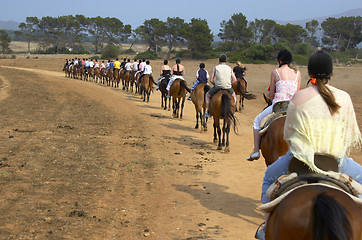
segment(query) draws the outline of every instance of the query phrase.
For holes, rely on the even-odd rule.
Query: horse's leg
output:
[[[242,98],[242,109],[244,109],[244,103],[243,105],[244,99],[244,95]]]
[[[215,124],[216,120],[214,118],[214,122],[212,126],[214,127],[214,137],[213,142],[216,143],[217,141],[216,127],[216,122]]]
[[[242,107],[241,108],[242,104],[242,97],[243,99],[242,95],[240,95],[239,104],[239,111],[241,111]],[[237,111],[237,106],[236,109]]]
[[[225,142],[226,128],[226,123],[227,125],[226,121],[227,122],[224,118],[222,130],[222,146],[225,147]]]
[[[180,108],[181,114],[180,112],[180,117],[182,120],[183,112],[183,111],[185,100],[187,98],[183,97],[182,96],[181,110]]]
[[[218,118],[217,123],[216,127],[217,125],[217,129],[218,139],[219,137],[218,141],[218,145],[217,150],[222,150],[221,137],[221,133],[220,122]]]
[[[199,118],[199,113],[197,109],[196,110],[196,124],[195,129],[198,129],[199,127],[199,122],[198,124]],[[201,115],[200,118],[201,120]],[[201,124],[202,126],[202,123]]]
[[[230,123],[231,122],[227,121],[227,125],[225,131],[226,129],[226,146],[224,150],[226,152],[230,152],[229,145],[229,139],[230,127]]]

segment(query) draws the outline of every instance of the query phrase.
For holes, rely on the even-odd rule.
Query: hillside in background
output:
[[[20,23],[15,21],[1,21],[0,19],[0,29],[9,30],[19,30],[19,27],[18,27]]]
[[[360,9],[355,9],[351,10],[338,14],[327,16],[315,18],[303,19],[304,20],[288,21],[276,20],[277,23],[283,25],[287,24],[288,23],[296,25],[300,25],[305,28],[305,24],[313,20],[317,20],[320,24],[321,23],[330,17],[336,18],[347,17],[355,17],[362,16],[362,8],[358,8]]]

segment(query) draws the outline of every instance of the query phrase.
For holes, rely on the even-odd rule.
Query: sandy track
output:
[[[193,105],[187,101],[183,120],[173,119],[170,112],[161,110],[159,92],[154,92],[149,103],[143,103],[138,95],[92,83],[64,78],[62,72],[0,68],[1,82],[1,97],[6,88],[7,98],[2,98],[1,135],[0,177],[1,189],[1,210],[4,214],[0,221],[0,238],[73,239],[77,237],[85,239],[138,239],[146,237],[150,239],[252,239],[257,225],[264,220],[258,208],[261,182],[265,166],[262,160],[251,163],[244,161],[252,148],[251,122],[264,104],[261,98],[246,102],[246,108],[237,115],[239,122],[239,135],[231,134],[231,151],[228,155],[218,151],[212,143],[212,125],[209,121],[209,132],[201,133],[193,128],[195,123]],[[355,86],[360,87],[357,76],[361,73],[361,68],[336,72],[336,77],[348,77],[342,88],[351,92],[360,125],[361,101]],[[259,95],[263,90],[272,66],[258,66],[249,66],[248,72],[250,91]],[[361,163],[360,151],[355,151],[352,156]]]

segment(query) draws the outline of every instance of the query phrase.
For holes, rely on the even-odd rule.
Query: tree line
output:
[[[28,51],[30,52],[30,42],[36,42],[43,51],[52,51],[56,53],[67,53],[71,50],[77,53],[84,51],[84,42],[92,42],[96,55],[108,46],[118,45],[127,42],[131,43],[131,47],[138,42],[142,42],[148,46],[148,50],[156,55],[162,51],[175,54],[182,57],[189,57],[197,59],[215,57],[221,52],[228,53],[232,58],[255,62],[269,60],[275,58],[275,53],[281,49],[288,49],[297,55],[308,56],[316,47],[321,46],[329,51],[338,52],[357,52],[357,46],[362,40],[362,16],[352,17],[328,18],[320,24],[316,19],[306,23],[305,27],[291,24],[281,25],[270,19],[259,19],[249,22],[242,13],[233,14],[229,19],[221,22],[218,37],[222,40],[216,43],[206,20],[195,18],[188,22],[178,17],[169,17],[164,21],[154,18],[145,20],[142,25],[134,29],[129,24],[125,24],[117,18],[104,17],[86,17],[82,15],[53,17],[29,17],[19,25],[20,31],[14,33],[28,42]],[[4,43],[0,40],[1,52],[7,51]],[[182,46],[184,50],[175,51],[176,46]],[[0,39],[5,39],[4,34],[0,31]]]

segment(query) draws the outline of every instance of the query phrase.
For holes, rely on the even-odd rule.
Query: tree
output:
[[[36,17],[27,17],[25,22],[20,23],[19,26],[20,29],[26,40],[28,44],[28,54],[30,54],[30,43],[36,39],[37,35],[37,30],[38,30],[37,26],[39,22],[39,19]]]
[[[11,51],[11,49],[9,47],[11,40],[10,36],[8,34],[5,30],[0,30],[0,41],[1,53],[3,54],[12,52]]]
[[[359,17],[342,17],[338,19],[334,18],[327,18],[321,25],[324,33],[322,39],[323,44],[328,45],[331,47],[335,47],[338,51],[343,51],[352,49],[356,47],[362,40],[362,17],[358,16]]]
[[[104,22],[102,17],[98,16],[97,17],[91,18],[89,20],[88,31],[94,39],[94,44],[96,54],[97,53],[99,52],[99,47],[102,47],[104,39],[105,39],[104,29]]]
[[[287,41],[291,47],[300,42],[304,41],[305,37],[306,39],[307,34],[305,29],[299,25],[296,25],[290,24],[289,23],[285,25],[281,25],[277,24],[275,30],[278,40],[283,39]]]
[[[193,18],[190,23],[188,27],[187,32],[185,36],[187,40],[188,44],[188,49],[192,58],[200,59],[209,57],[208,56],[209,52],[212,48],[211,44],[213,40],[213,36],[206,20],[204,20]]]
[[[260,19],[262,20],[255,19],[255,21],[251,22],[249,25],[249,27],[253,33],[253,38],[254,42],[264,44],[270,44],[274,43],[277,37],[275,31],[275,29],[277,25],[275,21],[267,19]]]
[[[187,28],[187,23],[182,19],[178,17],[172,18],[168,17],[166,23],[166,29],[165,38],[167,42],[168,52],[169,55],[173,48],[176,43],[183,43],[185,40],[184,36]]]
[[[107,17],[103,19],[103,21],[104,39],[106,43],[111,44],[119,44],[119,43],[128,39],[131,34],[131,26],[129,25],[124,25],[123,22],[118,19],[113,17],[114,18],[111,18]]]
[[[318,47],[319,46],[319,42],[316,35],[320,28],[319,27],[319,22],[317,20],[313,20],[311,21],[306,23],[306,27],[305,28],[307,32],[308,38],[307,36],[306,40],[310,45],[314,47]]]
[[[160,47],[164,46],[166,42],[165,38],[166,34],[166,23],[156,18],[153,18],[149,20],[145,20],[143,25],[139,26],[135,31],[138,36],[149,46],[149,50],[151,50],[157,52],[160,50]]]
[[[227,21],[224,20],[220,25],[221,26],[220,31],[221,32],[217,35],[226,43],[231,42],[231,49],[229,50],[233,51],[237,50],[241,48],[249,46],[250,40],[252,37],[252,32],[248,26],[248,21],[247,21],[245,16],[241,13],[237,14],[235,14]]]

